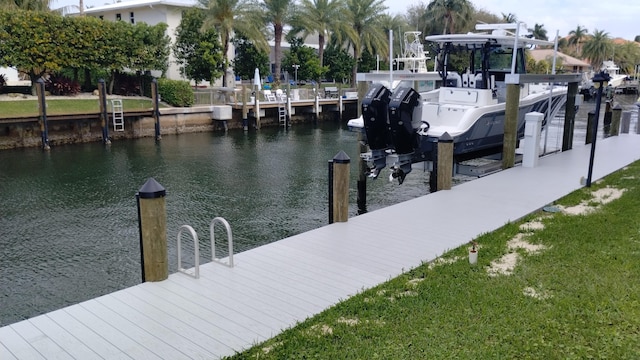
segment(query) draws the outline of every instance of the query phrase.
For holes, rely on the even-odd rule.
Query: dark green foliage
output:
[[[268,53],[260,50],[249,40],[245,36],[241,36],[234,38],[233,43],[236,48],[236,54],[233,66],[235,74],[244,80],[249,80],[253,78],[255,70],[255,68],[258,68],[261,75],[266,75],[270,73],[269,68],[269,58]]]
[[[6,78],[4,74],[0,74],[0,91],[5,85],[6,87]]]
[[[205,17],[203,10],[198,8],[192,8],[184,11],[180,25],[176,30],[176,42],[173,48],[176,56],[177,63],[181,65],[180,71],[182,75],[189,79],[193,80],[197,84],[204,80],[211,82],[222,75],[224,59],[218,33],[213,27],[203,31],[202,28]]]
[[[195,101],[193,90],[188,82],[184,81],[165,79],[158,79],[158,91],[161,100],[173,106],[180,107],[186,107],[192,105]]]
[[[377,63],[376,57],[369,52],[369,51],[365,49],[362,53],[360,59],[358,59],[358,66],[359,72],[369,72],[376,69]],[[380,59],[383,60],[384,62],[384,59]]]
[[[333,46],[326,49],[324,55],[324,63],[328,68],[326,75],[327,80],[331,80],[348,83],[351,76],[352,69],[354,65],[354,58],[344,49]]]
[[[321,67],[317,52],[313,48],[303,45],[303,40],[300,38],[295,38],[290,41],[290,50],[286,52],[282,62],[283,70],[288,71],[290,75],[289,78],[292,79],[291,74],[295,74],[294,64],[301,65],[297,70],[297,80],[318,80],[322,78],[324,74],[328,71],[328,67]]]

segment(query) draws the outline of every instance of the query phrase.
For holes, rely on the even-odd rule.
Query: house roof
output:
[[[145,7],[150,7],[160,5],[170,6],[177,7],[184,7],[184,8],[197,6],[197,1],[193,0],[131,0],[129,1],[117,2],[115,3],[86,9],[84,12],[86,14],[97,13],[116,10],[136,8]]]
[[[560,52],[557,52],[557,57],[562,59],[562,65],[565,67],[589,67],[592,65],[587,62],[570,56]],[[549,58],[553,58],[554,53],[554,49],[535,49],[528,52],[536,61],[540,61]]]

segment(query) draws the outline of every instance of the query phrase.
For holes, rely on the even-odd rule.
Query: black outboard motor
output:
[[[376,178],[381,170],[386,166],[386,150],[390,147],[391,141],[390,131],[388,117],[388,107],[391,91],[381,84],[373,84],[369,89],[362,101],[362,113],[365,131],[368,143],[371,150],[371,157],[366,161],[370,164],[368,173],[370,177]]]
[[[393,166],[392,178],[397,178],[400,184],[411,170],[412,159],[416,145],[416,132],[413,128],[412,123],[413,113],[415,108],[419,103],[420,96],[413,88],[407,87],[400,87],[394,93],[389,104],[389,119],[392,141],[395,151],[398,156],[398,163]]]

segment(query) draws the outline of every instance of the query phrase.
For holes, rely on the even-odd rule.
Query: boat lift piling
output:
[[[45,87],[44,80],[38,78],[36,85],[36,90],[38,98],[38,105],[40,121],[41,136],[42,142],[42,146],[43,150],[50,150],[48,135],[48,127],[46,109],[45,91]]]
[[[515,150],[517,142],[517,126],[519,98],[520,96],[520,85],[528,83],[537,83],[546,82],[553,86],[553,83],[568,83],[567,99],[565,105],[567,109],[565,113],[562,151],[571,150],[575,115],[575,108],[577,93],[577,88],[581,78],[580,74],[574,74],[508,74],[504,77],[507,88],[507,94],[505,108],[505,117],[503,149],[502,168],[506,169],[514,166],[515,162]],[[547,125],[549,125],[551,119],[547,119]]]
[[[108,145],[112,144],[109,138],[109,130],[108,120],[109,120],[107,111],[106,98],[106,85],[104,79],[100,79],[98,82],[99,106],[100,110],[100,117],[102,130],[103,144]]]

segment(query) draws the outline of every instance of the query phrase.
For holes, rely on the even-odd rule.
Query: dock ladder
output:
[[[279,89],[277,90],[276,91],[276,97],[278,104],[278,114],[279,122],[280,126],[287,128],[287,109],[286,105],[287,101],[287,95],[283,93],[283,91]]]
[[[179,229],[177,236],[177,243],[178,271],[198,279],[199,277],[200,254],[198,237],[196,231],[189,225],[182,225]],[[211,258],[213,262],[216,262],[231,268],[234,266],[233,259],[233,243],[232,232],[229,224],[223,217],[215,217],[210,224],[211,248]],[[194,267],[192,272],[182,267],[181,237],[184,230],[190,233],[194,243]],[[217,223],[223,224],[227,232],[228,244],[228,259],[226,263],[216,257],[214,228]]]
[[[111,103],[113,118],[113,127],[114,131],[124,131],[124,126],[123,105],[121,99],[112,99]]]

